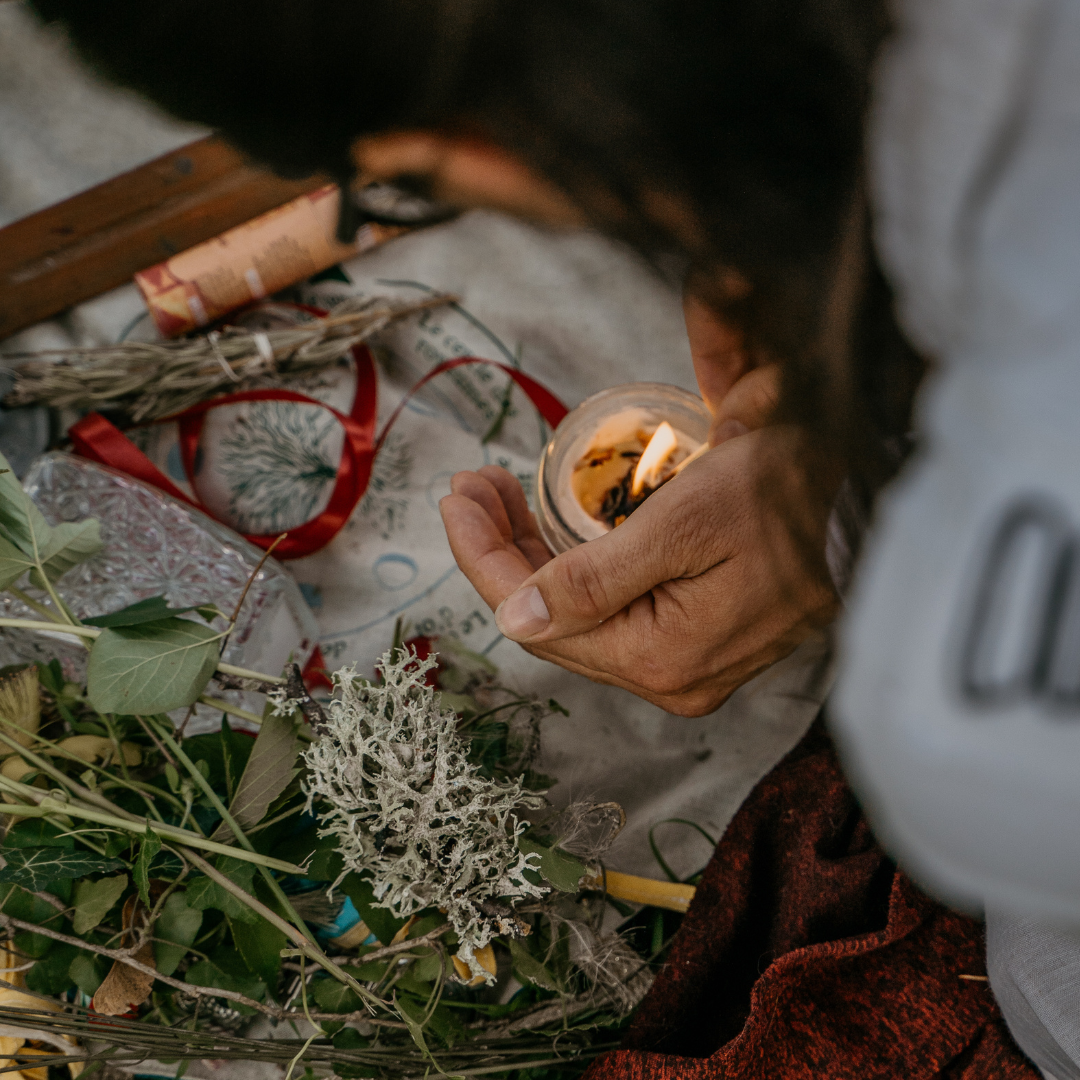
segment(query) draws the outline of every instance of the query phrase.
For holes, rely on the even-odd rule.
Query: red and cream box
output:
[[[359,231],[353,244],[343,244],[335,237],[341,194],[337,185],[329,185],[298,198],[203,243],[197,245],[135,275],[135,280],[162,335],[169,339],[211,323],[229,313],[376,246],[406,231],[402,228],[365,224]]]

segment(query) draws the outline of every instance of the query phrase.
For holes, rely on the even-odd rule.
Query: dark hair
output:
[[[650,254],[682,254],[704,298],[742,326],[749,348],[786,364],[788,411],[819,426],[874,486],[890,469],[880,447],[907,429],[909,401],[922,369],[893,320],[891,294],[871,252],[865,212],[860,214],[864,119],[873,59],[888,27],[882,0],[375,0],[32,0],[41,17],[63,22],[78,48],[104,75],[139,90],[177,115],[216,127],[238,146],[286,174],[349,173],[349,145],[360,134],[415,126],[479,132],[517,153],[570,194],[600,227]],[[822,363],[821,348],[836,310],[843,313],[845,362]],[[836,285],[845,231],[858,230],[858,270]],[[657,210],[670,198],[690,210],[696,228],[680,231]],[[717,287],[725,280],[748,284],[749,289]],[[836,288],[850,295],[837,306]]]

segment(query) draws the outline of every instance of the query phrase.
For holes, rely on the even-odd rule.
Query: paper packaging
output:
[[[404,228],[364,224],[352,244],[343,244],[335,238],[341,191],[334,184],[309,193],[135,275],[135,280],[163,337],[175,337],[208,324],[249,303],[272,294],[399,235]]]

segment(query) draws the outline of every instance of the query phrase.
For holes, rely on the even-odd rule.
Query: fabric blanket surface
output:
[[[688,1080],[713,1076],[739,1080],[870,1080],[876,1078],[975,1080],[1038,1080],[1039,1074],[1011,1041],[985,978],[983,927],[978,921],[951,911],[919,892],[878,847],[843,775],[820,717],[801,742],[759,783],[730,824],[711,861],[666,963],[628,1032],[623,1049],[598,1059],[586,1074],[587,1080]]]

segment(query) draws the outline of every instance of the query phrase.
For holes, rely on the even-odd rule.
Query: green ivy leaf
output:
[[[139,853],[133,868],[134,879],[140,898],[145,906],[151,908],[151,903],[149,893],[150,865],[161,849],[162,842],[159,836],[153,832],[147,823],[146,831],[140,845]]]
[[[223,947],[216,950],[207,959],[197,962],[189,967],[185,975],[185,981],[191,984],[238,992],[256,1000],[261,1000],[266,994],[266,985],[254,975],[249,974],[240,954],[235,950]],[[230,1003],[232,1007],[245,1014],[253,1014],[255,1010],[238,1003]]]
[[[94,854],[69,852],[52,847],[5,850],[6,866],[0,870],[0,883],[14,883],[32,892],[43,890],[56,879],[81,878],[94,873],[117,869],[126,866],[121,860],[102,857]]]
[[[93,517],[79,522],[65,522],[53,528],[48,543],[40,556],[48,580],[55,582],[73,567],[98,553],[103,546],[100,534],[100,522]],[[31,583],[44,589],[45,582],[40,573],[35,570],[31,573]]]
[[[586,872],[586,867],[582,862],[554,848],[545,846],[525,837],[520,837],[518,841],[519,850],[527,854],[534,853],[539,856],[539,870],[542,877],[557,890],[568,893],[576,893],[581,879]]]
[[[203,692],[218,663],[217,635],[211,628],[187,619],[169,618],[139,626],[105,629],[91,647],[87,675],[87,698],[99,713],[157,714],[193,704]]]
[[[173,892],[167,898],[158,917],[154,931],[154,950],[156,967],[159,973],[166,976],[172,975],[194,941],[202,925],[203,913],[189,906],[184,892]]]
[[[296,716],[275,716],[272,703],[268,702],[263,715],[263,721],[230,804],[230,812],[241,828],[245,830],[257,825],[264,817],[271,803],[283,792],[295,775],[294,766],[299,749]],[[222,822],[211,837],[220,841],[227,836],[231,837],[231,830]]]
[[[361,1000],[355,992],[335,979],[329,977],[313,980],[311,990],[316,1003],[321,1011],[333,1013],[348,1013],[356,1011],[363,1007]]]
[[[217,610],[210,605],[194,605],[178,608],[170,608],[165,596],[153,596],[139,601],[112,613],[83,619],[82,622],[86,625],[102,628],[112,628],[129,627],[158,621],[193,611],[201,613],[205,610],[211,610],[217,615]]]
[[[80,954],[80,950],[71,944],[54,942],[44,957],[38,960],[26,975],[26,985],[28,989],[37,993],[51,996],[70,990],[70,967],[74,959]]]
[[[186,892],[186,901],[189,907],[200,911],[211,908],[221,911],[231,919],[251,923],[262,918],[252,908],[208,877],[201,877],[194,880]],[[223,874],[249,894],[253,893],[252,883],[256,868],[254,864],[219,855],[215,865]]]
[[[56,825],[41,818],[31,818],[16,823],[9,828],[3,840],[5,854],[8,849],[17,848],[25,849],[43,847],[52,847],[71,852],[75,850],[75,840]]]
[[[83,993],[92,998],[111,967],[112,962],[106,958],[98,955],[79,951],[72,960],[69,967],[69,973],[70,979]]]
[[[120,898],[127,886],[128,879],[126,873],[111,877],[106,877],[96,881],[82,880],[75,885],[73,900],[75,908],[73,927],[76,935],[82,936],[97,926]]]
[[[268,987],[277,987],[282,963],[281,951],[288,943],[286,935],[263,918],[258,918],[253,922],[230,920],[230,926],[235,944],[249,970]]]
[[[343,969],[361,982],[378,982],[386,975],[388,965],[394,962],[388,958],[383,960],[349,965]],[[377,947],[372,945],[372,949]]]
[[[522,982],[529,982],[545,990],[560,991],[561,987],[558,979],[538,960],[534,957],[522,943],[514,939],[509,939],[507,943],[511,952],[514,972]]]
[[[0,885],[0,910],[5,914],[29,923],[54,929],[60,929],[64,916],[45,900],[16,885]]]
[[[342,1027],[335,1022],[323,1021],[322,1026],[329,1034],[332,1027],[337,1029],[332,1035],[332,1041],[335,1049],[350,1051],[367,1049],[371,1041],[352,1027]],[[358,1078],[370,1078],[378,1075],[378,1067],[368,1064],[359,1064],[352,1062],[333,1062],[332,1067],[334,1075],[345,1080],[358,1080]]]
[[[322,1025],[325,1031],[334,1026],[340,1028],[331,1036],[335,1049],[350,1051],[367,1049],[371,1041],[353,1028],[330,1023],[324,1021]],[[359,1078],[371,1078],[379,1075],[379,1070],[375,1065],[350,1062],[333,1062],[332,1067],[334,1075],[345,1080],[359,1080]]]

